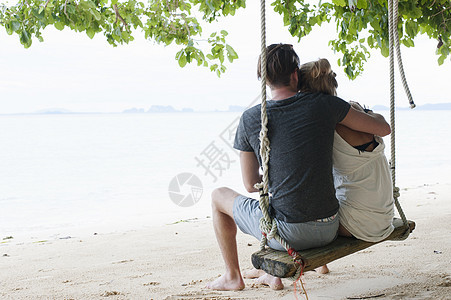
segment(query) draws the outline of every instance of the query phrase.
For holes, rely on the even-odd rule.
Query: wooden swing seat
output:
[[[364,249],[381,242],[367,242],[353,238],[343,237],[339,236],[335,241],[323,247],[304,250],[298,252],[302,257],[305,264],[304,271],[309,271],[343,257]],[[267,249],[256,252],[251,257],[252,263],[255,268],[264,270],[265,272],[277,277],[284,278],[294,276],[298,267],[293,261],[292,257],[285,251],[279,251],[267,248]],[[395,230],[383,241],[396,240],[401,240],[406,230],[401,219],[394,218],[393,223]],[[410,233],[415,229],[415,221],[408,221]]]

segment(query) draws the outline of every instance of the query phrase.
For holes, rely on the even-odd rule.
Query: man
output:
[[[268,135],[270,142],[269,176],[270,214],[277,222],[279,235],[287,241],[294,249],[299,250],[326,245],[335,239],[339,224],[337,214],[339,205],[335,195],[332,172],[332,150],[335,127],[338,123],[353,129],[382,136],[390,134],[390,128],[384,119],[365,114],[354,109],[346,102],[334,96],[316,93],[298,93],[298,79],[299,59],[291,45],[281,44],[274,44],[267,47],[267,82],[271,90],[272,100],[267,102],[268,126]],[[261,238],[259,220],[262,216],[257,200],[243,196],[231,189],[223,187],[213,190],[212,197],[213,223],[216,235],[226,267],[226,273],[206,286],[212,289],[219,290],[239,290],[244,288],[244,282],[239,268],[236,238],[237,226],[245,233]],[[234,147],[240,151],[240,159],[243,181],[248,192],[257,192],[253,185],[261,181],[259,170],[261,165],[259,133],[261,127],[260,104],[244,112],[237,130]],[[259,281],[275,289],[284,288],[280,279],[254,270],[249,276],[262,275]],[[270,240],[267,246],[279,250],[285,250],[276,240]],[[260,67],[257,74],[260,78]]]

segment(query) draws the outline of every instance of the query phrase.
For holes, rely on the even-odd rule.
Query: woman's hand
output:
[[[362,111],[363,113],[364,109],[358,102],[351,101],[349,102],[351,106],[352,107],[357,110],[360,111]]]

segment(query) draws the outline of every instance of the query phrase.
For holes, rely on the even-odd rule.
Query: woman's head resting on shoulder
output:
[[[299,79],[298,83],[298,87],[299,91],[304,92],[318,92],[332,95],[336,96],[337,94],[336,90],[338,86],[338,84],[335,78],[336,74],[332,71],[330,63],[327,59],[319,59],[319,60],[306,63],[301,65],[298,75]]]

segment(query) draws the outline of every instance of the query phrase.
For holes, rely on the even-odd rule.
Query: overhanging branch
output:
[[[118,10],[117,5],[118,4],[114,4],[113,7],[113,8],[115,12],[116,17],[115,24],[117,23],[118,19],[123,23],[126,28],[127,31],[129,31],[129,29],[128,25],[124,19],[123,19]]]

